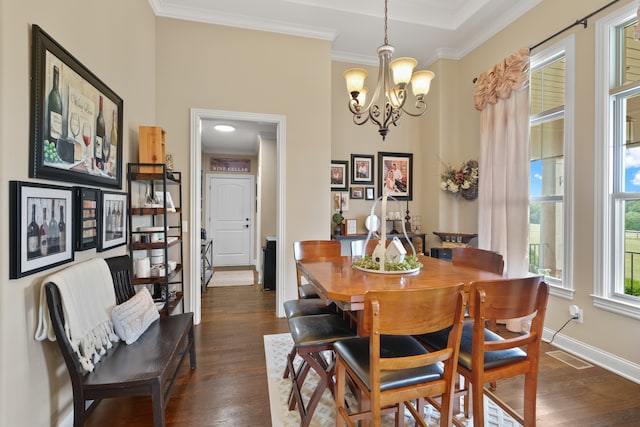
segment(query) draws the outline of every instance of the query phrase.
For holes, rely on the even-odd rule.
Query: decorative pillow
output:
[[[159,313],[147,288],[145,287],[140,290],[136,295],[123,303],[114,307],[112,311],[112,320],[116,334],[124,341],[128,344],[131,344],[137,340],[155,320],[159,318]]]

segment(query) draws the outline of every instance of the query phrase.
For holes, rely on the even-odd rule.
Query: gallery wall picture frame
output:
[[[95,188],[74,187],[75,209],[75,221],[74,225],[75,229],[75,251],[83,251],[89,249],[96,248],[98,243],[99,217],[100,213],[101,191]]]
[[[352,173],[351,180],[351,184],[372,185],[374,184],[374,155],[356,154],[351,154],[351,167]]]
[[[330,170],[331,168],[331,191],[348,191],[348,186],[349,172],[348,161],[332,160]]]
[[[121,189],[122,183],[123,136],[123,100],[95,75],[37,25],[32,25],[31,105],[30,154],[29,177]]]
[[[366,187],[365,190],[365,200],[374,200],[375,198],[375,191],[374,187]]]
[[[127,193],[121,192],[101,191],[101,195],[100,210],[98,228],[98,242],[97,251],[101,252],[127,244],[127,201]]]
[[[73,229],[72,223],[73,213],[73,188],[18,181],[10,181],[10,231],[9,235],[11,248],[10,255],[10,278],[15,279],[58,266],[74,260]]]
[[[397,200],[412,200],[413,178],[413,153],[408,153],[378,152],[378,196],[385,194],[392,196]]]
[[[156,199],[160,205],[165,206],[165,198],[166,200],[166,207],[167,212],[176,212],[176,208],[171,195],[169,192],[155,191],[155,195]]]
[[[344,212],[349,210],[349,193],[345,192],[341,192],[337,193],[334,193],[334,211],[340,211]]]
[[[350,198],[353,199],[364,199],[364,194],[365,188],[362,186],[352,186],[350,189]]]

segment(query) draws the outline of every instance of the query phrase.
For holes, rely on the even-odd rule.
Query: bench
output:
[[[74,415],[74,427],[83,426],[86,414],[103,398],[130,396],[150,396],[152,400],[154,426],[165,426],[165,408],[178,372],[187,353],[189,353],[191,370],[196,368],[196,361],[193,318],[193,313],[187,313],[161,317],[149,326],[147,330],[133,343],[128,345],[121,341],[117,342],[104,354],[91,372],[85,372],[65,333],[63,309],[60,293],[55,283],[49,282],[44,284],[47,303],[56,339],[65,361],[72,382]],[[132,261],[127,255],[105,259],[112,276],[117,303],[120,304],[136,294],[133,286]],[[94,401],[87,408],[85,401]]]

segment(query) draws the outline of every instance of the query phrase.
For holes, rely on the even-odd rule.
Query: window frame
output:
[[[532,55],[530,61],[530,74],[562,57],[565,59],[565,102],[563,107],[555,107],[534,115],[530,115],[530,127],[541,123],[551,121],[563,116],[564,122],[563,132],[564,136],[563,152],[564,168],[564,188],[563,195],[535,196],[529,195],[529,202],[553,202],[562,201],[563,235],[563,267],[561,280],[547,278],[551,294],[565,299],[573,299],[574,290],[573,286],[574,222],[573,217],[574,205],[573,200],[574,178],[574,122],[575,100],[575,35],[570,35],[564,39]]]
[[[595,32],[596,39],[595,54],[595,93],[594,148],[595,152],[594,179],[595,204],[594,223],[594,268],[593,303],[595,307],[629,317],[640,319],[640,299],[616,293],[616,278],[620,273],[615,264],[617,255],[619,258],[620,236],[619,224],[615,220],[616,210],[619,206],[619,201],[634,200],[640,195],[635,193],[614,192],[614,189],[621,189],[620,185],[614,187],[614,179],[619,181],[620,176],[613,177],[614,163],[619,156],[614,145],[615,140],[624,136],[622,130],[614,126],[614,109],[621,108],[617,100],[626,95],[633,93],[636,88],[640,87],[640,81],[616,86],[621,74],[619,48],[617,53],[612,50],[619,47],[618,27],[637,17],[637,4],[633,3],[622,7],[597,21]],[[611,56],[615,53],[615,59]]]

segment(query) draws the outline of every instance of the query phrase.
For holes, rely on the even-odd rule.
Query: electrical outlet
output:
[[[569,308],[569,313],[573,320],[574,320],[578,323],[583,323],[583,309],[576,305],[570,305]]]

